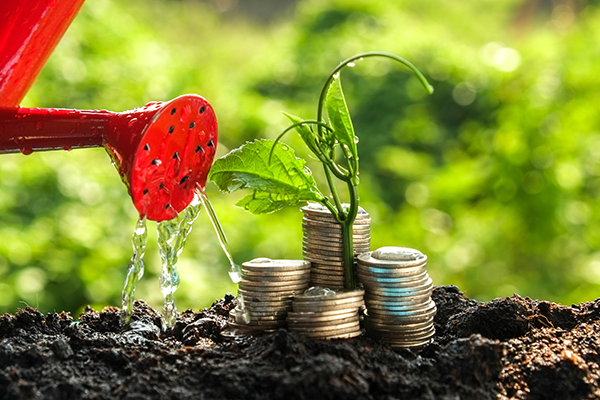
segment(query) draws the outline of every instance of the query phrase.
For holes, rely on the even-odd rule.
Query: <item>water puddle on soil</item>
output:
[[[173,295],[180,285],[180,278],[177,268],[177,261],[183,249],[187,238],[199,213],[202,206],[206,209],[221,246],[230,264],[229,276],[235,284],[241,280],[241,268],[233,260],[226,236],[213,208],[208,198],[202,189],[196,189],[194,196],[190,204],[175,218],[167,221],[163,221],[157,224],[158,243],[162,264],[162,272],[160,278],[160,285],[164,300],[164,308],[163,317],[166,327],[172,327],[176,321],[177,311]],[[122,322],[128,323],[131,316],[136,284],[143,274],[144,268],[143,258],[146,247],[147,239],[146,218],[141,218],[138,222],[132,238],[133,254],[128,270],[125,284],[122,294]]]

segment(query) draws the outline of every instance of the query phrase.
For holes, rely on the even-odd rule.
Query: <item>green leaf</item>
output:
[[[268,213],[276,211],[286,206],[293,206],[302,201],[321,201],[325,198],[318,189],[313,177],[304,160],[296,157],[294,151],[289,146],[279,142],[275,144],[270,140],[258,140],[246,144],[234,150],[216,161],[211,168],[209,179],[213,181],[221,191],[232,192],[241,189],[250,189],[254,192],[240,201],[238,205],[253,213]],[[274,144],[275,147],[269,164],[269,155]]]
[[[303,140],[309,149],[314,152],[314,149],[318,149],[316,136],[310,128],[308,124],[304,124],[296,126],[296,130]],[[294,124],[299,124],[305,121],[301,118],[285,112],[282,113]]]
[[[341,77],[338,77],[333,80],[327,93],[326,102],[326,108],[330,123],[334,131],[336,138],[341,145],[347,147],[354,160],[358,160],[357,146],[355,140],[355,135],[350,115],[341,86]]]

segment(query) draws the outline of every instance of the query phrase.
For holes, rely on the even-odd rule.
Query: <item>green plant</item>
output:
[[[344,67],[354,67],[356,62],[368,57],[384,57],[400,62],[412,70],[429,93],[433,90],[419,70],[406,60],[393,54],[380,52],[370,52],[359,54],[345,60],[334,69],[323,85],[318,102],[316,119],[304,119],[284,112],[292,124],[281,133],[274,142],[261,140],[248,143],[232,151],[214,163],[209,177],[224,193],[242,189],[252,189],[252,193],[243,198],[237,205],[255,214],[275,212],[287,205],[294,205],[302,201],[316,201],[328,208],[341,226],[344,252],[345,289],[355,289],[354,275],[352,229],[359,207],[359,173],[358,138],[355,134],[351,118],[342,88],[340,73]],[[284,134],[295,129],[311,152],[322,163],[329,190],[329,196],[324,195],[319,189],[305,161],[297,157],[290,147],[280,142]],[[342,182],[348,190],[349,206],[343,206],[334,178]]]

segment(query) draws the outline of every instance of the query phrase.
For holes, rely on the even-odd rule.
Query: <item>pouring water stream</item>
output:
[[[166,327],[172,327],[176,320],[177,311],[174,298],[174,294],[181,282],[177,268],[177,262],[190,232],[202,206],[206,208],[209,217],[217,235],[220,244],[230,264],[229,274],[233,282],[238,283],[241,279],[241,268],[233,260],[226,236],[213,207],[203,189],[198,187],[190,204],[175,218],[157,223],[158,243],[162,264],[162,273],[160,277],[160,285],[164,300],[164,310],[163,317]],[[125,284],[122,295],[122,323],[127,323],[131,316],[136,283],[142,277],[144,269],[143,257],[145,252],[147,240],[146,218],[142,217],[138,222],[132,238],[133,254],[128,270]]]

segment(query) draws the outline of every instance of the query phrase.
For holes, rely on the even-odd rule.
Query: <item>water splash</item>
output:
[[[173,327],[176,319],[177,310],[175,305],[174,294],[178,288],[180,283],[180,279],[177,267],[178,258],[182,251],[186,240],[199,213],[202,205],[198,193],[195,193],[193,200],[176,218],[158,223],[157,227],[158,237],[158,243],[162,264],[162,273],[159,279],[162,293],[164,298],[164,308],[163,317],[167,327]]]
[[[138,280],[143,276],[144,268],[143,258],[146,248],[147,239],[146,218],[142,217],[137,223],[136,227],[132,236],[133,255],[128,268],[125,284],[122,293],[122,313],[121,318],[123,323],[128,323],[131,317],[133,306],[135,287]]]

